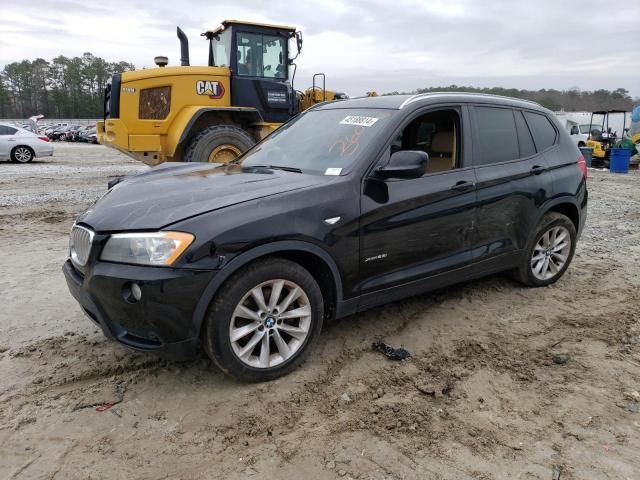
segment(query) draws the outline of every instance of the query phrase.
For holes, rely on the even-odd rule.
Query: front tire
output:
[[[205,321],[202,343],[207,354],[223,371],[238,379],[252,382],[273,380],[290,372],[301,364],[317,341],[322,327],[324,312],[324,305],[321,290],[312,275],[297,263],[281,258],[268,258],[251,264],[235,273],[218,293],[209,308]]]
[[[548,212],[542,217],[529,241],[519,267],[515,273],[516,278],[525,285],[537,287],[552,284],[562,277],[572,260],[575,250],[577,237],[575,225],[568,217],[557,212]]]
[[[27,163],[32,161],[35,156],[34,151],[30,147],[26,146],[16,146],[11,153],[11,157],[12,161],[20,163]]]
[[[198,133],[191,141],[188,146],[184,157],[186,162],[228,163],[240,155],[253,146],[255,142],[252,137],[239,127],[228,125],[216,125],[205,129]]]

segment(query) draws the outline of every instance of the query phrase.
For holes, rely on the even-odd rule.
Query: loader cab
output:
[[[294,27],[241,22],[226,19],[218,29],[202,34],[210,41],[209,58],[209,66],[228,66],[231,71],[231,97],[233,107],[252,107],[258,110],[264,122],[286,122],[297,109],[296,100],[289,76],[289,39],[295,38],[299,53],[301,46],[301,37]]]

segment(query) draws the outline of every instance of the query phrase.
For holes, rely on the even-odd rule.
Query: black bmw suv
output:
[[[385,96],[320,104],[293,119],[231,164],[164,164],[143,174],[124,178],[78,218],[71,233],[70,256],[63,269],[71,293],[107,336],[132,349],[162,353],[175,358],[189,358],[200,346],[225,372],[245,380],[269,380],[286,373],[298,366],[315,344],[324,322],[408,296],[509,269],[524,285],[541,286],[556,282],[568,268],[586,218],[587,170],[579,151],[551,112],[532,102],[494,96],[454,93],[438,93],[410,96]]]

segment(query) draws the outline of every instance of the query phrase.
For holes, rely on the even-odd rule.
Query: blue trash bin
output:
[[[628,173],[631,154],[631,150],[623,148],[611,148],[609,151],[609,171],[613,173]]]

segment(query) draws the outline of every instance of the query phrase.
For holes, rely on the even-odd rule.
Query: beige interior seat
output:
[[[456,144],[454,131],[440,131],[435,133],[431,143],[427,173],[439,172],[449,170],[455,168],[455,146]]]

